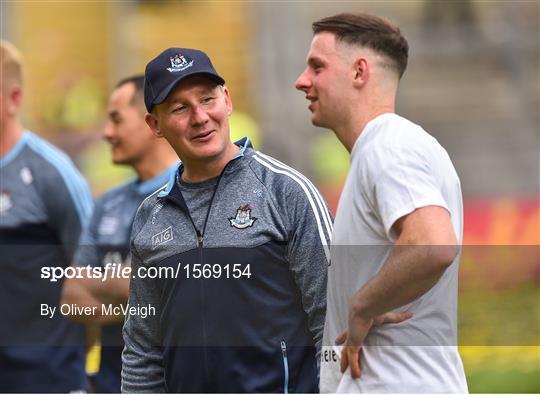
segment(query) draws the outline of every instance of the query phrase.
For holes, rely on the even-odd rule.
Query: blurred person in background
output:
[[[148,195],[164,185],[177,168],[178,158],[175,152],[165,140],[155,137],[145,121],[144,92],[144,75],[137,75],[122,80],[116,86],[110,96],[108,107],[108,116],[103,135],[111,146],[112,159],[115,164],[131,166],[137,175],[135,179],[105,192],[97,201],[88,226],[84,228],[73,262],[73,266],[105,267],[112,264],[120,265],[130,265],[129,244],[132,223],[139,206]],[[120,393],[121,369],[121,354],[123,347],[121,328],[125,317],[120,314],[107,314],[107,310],[102,309],[102,304],[125,304],[128,298],[129,278],[109,277],[105,278],[85,276],[85,278],[70,278],[65,280],[62,297],[62,303],[75,304],[80,307],[96,307],[95,314],[72,314],[71,318],[88,324],[102,326],[100,367],[95,379],[95,391],[99,393]]]
[[[333,232],[332,261],[329,271],[326,318],[323,345],[329,356],[321,362],[321,392],[409,392],[468,392],[464,371],[457,347],[457,289],[459,258],[458,252],[462,237],[463,218],[460,182],[449,156],[436,140],[420,127],[395,113],[395,101],[399,81],[405,70],[408,58],[408,44],[398,28],[379,17],[365,14],[340,14],[313,23],[314,34],[305,69],[296,81],[296,87],[307,95],[312,124],[332,130],[351,155],[351,167],[340,199]],[[412,318],[396,325],[373,327],[377,316],[386,312],[412,313]]]
[[[62,282],[43,278],[43,269],[50,267],[67,267],[74,253],[82,227],[87,221],[92,208],[92,198],[87,184],[70,159],[61,151],[22,126],[19,116],[23,95],[22,61],[19,52],[11,43],[0,41],[0,250],[2,273],[0,277],[0,318],[0,392],[69,392],[86,390],[84,326],[67,320],[58,311]]]

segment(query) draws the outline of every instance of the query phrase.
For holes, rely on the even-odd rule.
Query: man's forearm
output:
[[[129,278],[109,278],[104,281],[100,278],[85,278],[83,281],[84,285],[94,297],[103,303],[123,303],[127,302],[129,291]]]
[[[365,318],[370,319],[403,306],[417,299],[431,289],[438,281],[447,267],[451,264],[457,250],[457,246],[438,246],[396,245],[381,271],[354,295],[350,304],[351,314]]]
[[[86,279],[67,279],[64,283],[62,291],[61,304],[77,305],[77,309],[70,309],[69,319],[88,324],[102,325],[123,322],[124,318],[124,314],[110,314],[106,312],[112,309],[104,309],[104,303],[108,304],[119,305],[119,301],[111,302],[104,302],[96,298],[89,290],[86,283]],[[93,313],[89,314],[76,313],[90,311]]]

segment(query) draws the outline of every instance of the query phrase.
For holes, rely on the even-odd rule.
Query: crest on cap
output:
[[[185,57],[181,54],[176,54],[175,56],[171,57],[170,56],[171,67],[166,69],[170,72],[179,72],[184,70],[192,66],[193,64],[193,60],[192,60],[188,62]]]

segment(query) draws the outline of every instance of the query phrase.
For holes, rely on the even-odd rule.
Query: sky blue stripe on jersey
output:
[[[235,158],[237,158],[244,155],[244,153],[247,147],[251,145],[250,141],[248,137],[244,137],[234,143],[236,145],[240,147],[240,151],[236,154]]]
[[[24,147],[26,144],[28,138],[28,134],[25,130],[21,137],[14,147],[13,147],[2,157],[0,157],[0,167],[6,166],[8,164],[13,160],[14,160]]]
[[[77,170],[72,162],[67,155],[51,144],[44,140],[27,131],[28,139],[28,146],[35,152],[54,166],[62,177],[75,205],[81,224],[85,226],[93,208],[93,203],[90,191],[82,176]]]
[[[148,194],[155,191],[159,188],[165,185],[168,181],[171,175],[171,173],[174,178],[177,168],[179,167],[180,161],[178,161],[158,175],[150,179],[140,183],[137,186],[137,191],[141,194]]]
[[[174,185],[180,166],[178,165],[177,169],[172,173],[169,176],[169,178],[167,182],[166,188],[160,192],[159,191],[158,197],[164,197],[168,195],[172,189]]]

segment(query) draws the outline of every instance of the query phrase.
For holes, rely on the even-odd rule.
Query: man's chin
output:
[[[223,147],[222,145],[218,144],[208,144],[204,146],[193,147],[191,152],[191,156],[198,161],[203,163],[206,162],[211,162],[222,157],[227,153],[227,147]]]
[[[220,157],[222,153],[222,151],[218,150],[209,149],[205,150],[199,150],[195,152],[194,157],[198,160],[202,162],[209,162],[215,159]]]
[[[117,157],[113,157],[112,159],[112,163],[115,165],[131,165],[131,161],[125,158]]]
[[[319,119],[321,118],[314,113],[313,112],[311,120],[313,125],[317,127],[327,128],[328,127],[323,120]]]

